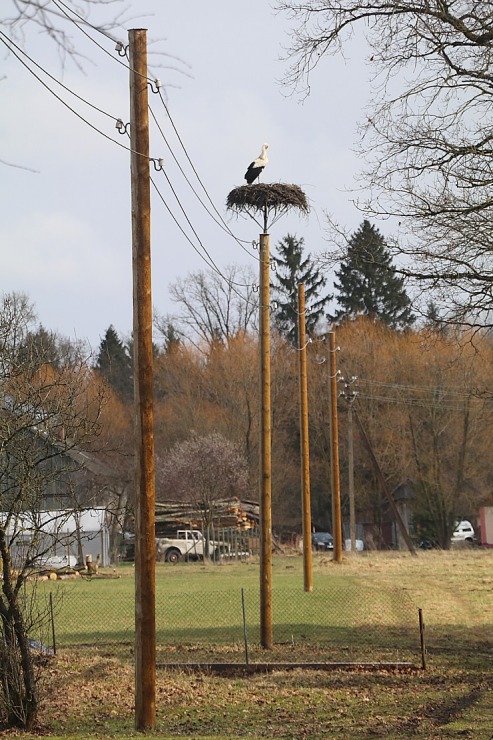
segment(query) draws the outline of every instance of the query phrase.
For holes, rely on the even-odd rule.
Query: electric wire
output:
[[[258,258],[243,246],[242,240],[235,236],[220,214],[198,174],[196,169],[185,147],[177,129],[172,119],[159,87],[154,91],[151,78],[137,73],[149,82],[153,92],[158,92],[161,101],[189,163],[214,210],[218,214],[220,221],[215,218],[198,194],[181,166],[168,141],[151,106],[148,107],[152,117],[176,164],[192,191],[206,211],[219,227],[228,233],[250,257]],[[130,66],[117,59],[92,37],[75,19],[70,16],[69,12],[76,16],[84,25],[88,25],[95,31],[100,33],[113,42],[116,40],[101,29],[94,26],[81,15],[69,7],[61,0],[52,0],[53,4],[60,10],[71,23],[101,50],[130,71],[133,71]],[[174,190],[172,190],[189,224],[214,267],[218,271],[217,267],[196,233]],[[123,46],[126,59],[128,59],[128,48]],[[241,287],[249,287],[242,284]]]
[[[99,129],[93,124],[86,119],[74,109],[46,84],[44,80],[36,74],[14,49],[18,49],[23,54],[44,73],[56,82],[59,82],[55,78],[20,49],[16,44],[12,44],[14,48],[9,46],[10,39],[0,30],[0,40],[6,47],[21,63],[49,92],[75,115],[90,127],[105,138],[132,153],[132,149],[117,141]],[[172,186],[165,172],[166,177],[171,188],[188,222],[206,255],[208,256],[210,263],[205,262],[226,282],[231,282],[223,275],[206,249],[192,225]],[[85,103],[116,121],[120,120],[108,113],[98,108],[78,95],[61,83],[58,83],[66,90]],[[237,291],[235,291],[239,297],[247,303],[250,302]],[[188,237],[187,238],[199,255],[203,257]],[[235,283],[243,287],[250,287],[250,286]],[[176,223],[178,221],[173,217]],[[144,156],[139,153],[139,156]]]
[[[73,108],[44,81],[22,58],[20,54],[24,56],[45,75],[58,84],[67,92],[98,112],[117,122],[121,120],[83,98],[58,80],[34,60],[7,36],[0,30],[1,37],[0,41],[17,59],[38,82],[72,113],[87,125],[106,139],[129,152],[145,156],[116,140],[98,128]],[[255,292],[255,286],[233,282],[224,275],[216,264],[197,233],[179,199],[166,173],[162,171],[186,219],[208,260],[204,257],[179,223],[169,207],[152,177],[150,179],[160,198],[178,227],[197,254],[205,261],[207,265],[217,273],[247,305],[256,305],[232,286],[249,287]],[[93,26],[85,19],[66,5],[62,0],[51,0],[58,10],[99,48],[113,59],[132,71],[130,67],[114,57],[76,22],[64,9],[65,8],[75,15],[85,24],[114,42],[116,40],[101,29]],[[219,214],[189,157],[186,153],[192,168],[215,210]],[[175,161],[179,164],[170,147],[153,112],[151,111],[154,119]],[[244,249],[242,245],[225,223],[227,232],[236,239]],[[185,178],[203,206],[207,209],[185,176]],[[151,83],[152,79],[144,75],[139,75]],[[160,97],[166,109],[164,101],[160,92]],[[186,152],[180,137],[179,141]],[[150,157],[150,161],[157,161]],[[180,166],[180,171],[185,175]],[[245,250],[251,257],[251,253]]]
[[[369,395],[362,393],[358,391],[358,399],[364,399],[368,401],[376,401],[389,404],[400,405],[430,409],[430,402],[425,401],[425,399],[413,399],[399,398],[387,396]],[[463,406],[448,404],[441,401],[435,404],[441,410],[463,412],[464,410]]]
[[[34,65],[49,78],[52,80],[65,90],[83,103],[116,122],[119,118],[100,108],[84,98],[70,88],[55,77],[38,63],[2,31],[0,29],[0,34],[6,38],[11,45]]]
[[[483,404],[493,400],[493,395],[485,396],[484,392],[459,390],[459,386],[438,389],[430,386],[407,385],[367,379],[358,377],[358,384],[367,386],[367,391],[358,390],[356,394],[358,398],[377,402],[418,407],[429,409],[431,406],[440,410],[451,411],[463,411],[464,407],[461,401],[468,402],[477,402]],[[377,389],[394,391],[394,395],[382,395]],[[374,387],[377,392],[371,392]],[[441,393],[437,396],[437,390]]]
[[[113,60],[122,66],[128,71],[131,71],[151,83],[153,82],[153,78],[143,74],[131,68],[129,64],[120,59],[116,59],[113,53],[108,51],[105,47],[100,44],[78,23],[68,14],[71,13],[77,17],[85,27],[87,26],[97,33],[100,33],[114,43],[121,44],[124,55],[128,60],[127,52],[127,48],[121,40],[106,33],[102,28],[95,26],[87,19],[68,6],[61,0],[51,0],[65,16],[69,22],[73,23],[78,29],[82,33],[93,43]],[[60,7],[61,4],[66,10]]]
[[[186,220],[204,253],[206,254],[212,268],[222,277],[238,287],[250,287],[249,284],[235,282],[228,279],[221,273],[220,269],[217,265],[198,234],[191,221],[175,189],[172,184],[170,179],[164,169],[162,171],[165,178]]]
[[[193,225],[175,189],[172,184],[170,179],[167,173],[163,169],[163,175],[167,181],[168,185],[176,200],[180,209],[184,216],[193,233],[214,270],[220,274],[219,268],[218,268],[211,255],[203,243]]]
[[[191,166],[193,171],[207,196],[207,197],[219,219],[215,216],[204,202],[196,190],[182,167],[173,151],[171,146],[151,106],[149,106],[149,110],[158,130],[167,146],[172,157],[190,188],[204,209],[218,226],[235,240],[244,251],[251,257],[258,260],[258,258],[247,249],[245,247],[246,240],[241,240],[233,233],[220,214],[197,173],[196,169],[185,151],[188,160]],[[174,129],[183,148],[183,144],[174,124],[172,123]]]
[[[225,276],[216,264],[203,244],[201,240],[188,217],[165,172],[163,173],[167,180],[170,187],[193,233],[206,256],[204,256],[177,219],[153,178],[151,177],[151,182],[159,198],[167,210],[169,214],[183,235],[197,254],[208,266],[212,270],[217,274],[246,305],[255,306],[256,304],[237,290],[235,286],[240,287],[251,287],[253,292],[256,292],[253,285],[245,284],[241,284],[231,280]]]
[[[186,232],[175,215],[174,214],[163,195],[159,189],[153,177],[150,177],[151,182],[159,198],[167,210],[172,219],[180,231],[198,255],[210,268],[215,270],[215,266],[209,262],[206,258],[200,251]]]
[[[89,21],[68,6],[60,0],[51,0],[52,3],[57,6],[67,19],[71,23],[88,39],[115,62],[119,64],[128,71],[131,71],[151,83],[152,79],[131,68],[129,62],[125,62],[121,59],[117,59],[113,53],[107,50],[104,46],[100,44],[73,18],[69,15],[67,11],[72,13],[81,20],[83,24],[88,26],[98,33],[100,33],[114,43],[121,43],[125,50],[125,47],[121,41],[110,36],[101,29],[92,25]],[[128,59],[126,51],[125,52],[125,58]],[[62,4],[67,10],[60,7]]]
[[[103,35],[107,38],[114,43],[118,40],[102,29],[94,26],[83,16],[76,12],[75,10],[64,3],[63,0],[52,0],[52,2],[67,18],[69,20],[77,25],[78,25],[67,13],[71,13],[77,17],[83,24],[88,26],[92,28],[99,33]],[[64,7],[62,9],[60,5]]]
[[[61,103],[72,113],[84,123],[103,137],[111,142],[127,151],[132,152],[140,156],[145,156],[138,152],[133,152],[133,150],[124,144],[114,139],[89,121],[71,106],[46,83],[19,55],[11,45],[6,42],[11,40],[0,30],[0,41],[21,64],[28,70],[31,75]],[[88,105],[92,105],[85,101]],[[114,120],[119,120],[115,118]]]
[[[242,244],[251,243],[246,240],[240,240],[232,231],[215,205],[208,191],[194,165],[171,115],[168,107],[163,97],[160,88],[158,92],[161,102],[179,142],[182,149],[197,179],[213,208],[223,225],[224,230],[231,235],[248,254],[252,256],[250,252],[244,248]]]
[[[358,383],[362,383],[364,384],[404,391],[413,391],[427,393],[434,393],[438,390],[450,396],[455,396],[459,398],[479,398],[472,391],[466,392],[460,390],[460,386],[439,387],[439,388],[429,386],[407,385],[395,383],[390,383],[382,381],[370,380],[358,377]]]

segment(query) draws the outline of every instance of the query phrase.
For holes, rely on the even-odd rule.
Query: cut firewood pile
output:
[[[51,580],[65,580],[79,578],[89,578],[108,579],[121,578],[115,572],[109,573],[104,573],[99,571],[100,557],[98,554],[96,561],[92,561],[92,555],[87,555],[85,565],[77,565],[73,567],[53,568],[43,568],[33,572],[32,577],[42,581]]]
[[[199,507],[191,503],[183,502],[155,502],[155,521],[156,537],[162,537],[171,535],[179,529],[202,529],[203,523],[203,513]],[[233,528],[248,530],[257,527],[259,522],[259,503],[232,498],[215,501],[213,514],[214,528],[220,529]]]

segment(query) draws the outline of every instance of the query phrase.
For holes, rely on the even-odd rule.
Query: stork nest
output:
[[[309,205],[305,194],[299,186],[292,184],[274,183],[270,184],[257,184],[240,186],[231,191],[228,195],[226,203],[228,209],[237,213],[250,210],[260,213],[270,212],[281,213],[291,209],[297,209],[305,214],[309,213]]]

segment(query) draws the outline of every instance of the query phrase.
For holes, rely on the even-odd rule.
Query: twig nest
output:
[[[272,212],[277,215],[292,209],[297,209],[305,214],[309,213],[309,205],[305,194],[299,186],[293,184],[273,183],[271,184],[258,184],[241,186],[231,191],[228,195],[226,204],[228,209],[239,213],[245,211],[254,211],[258,213]]]

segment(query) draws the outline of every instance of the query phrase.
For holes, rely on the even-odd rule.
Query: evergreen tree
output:
[[[411,303],[404,287],[404,280],[396,274],[391,257],[383,236],[376,227],[372,226],[369,221],[364,220],[360,227],[350,238],[346,258],[340,264],[340,268],[335,273],[338,280],[335,284],[339,309],[331,319],[337,319],[362,315],[380,319],[392,328],[402,328],[410,325],[416,320],[411,310]]]
[[[128,350],[120,339],[114,327],[110,325],[101,341],[98,355],[96,363],[96,367],[123,400],[131,400],[133,393],[133,383],[132,360]]]
[[[315,267],[310,255],[303,257],[303,249],[304,239],[289,234],[277,244],[278,256],[273,256],[273,261],[276,267],[274,275],[275,281],[271,285],[277,305],[274,311],[274,321],[278,331],[296,346],[298,342],[298,285],[303,283],[305,287],[306,315],[306,332],[308,336],[314,335],[318,322],[323,318],[327,303],[332,299],[330,295],[320,296],[321,292],[326,284],[326,280]]]
[[[59,349],[57,335],[53,332],[47,331],[41,323],[36,330],[27,332],[24,342],[19,351],[18,362],[35,361],[50,364],[57,369],[61,364],[61,354]]]
[[[164,336],[164,350],[167,354],[171,354],[178,349],[181,345],[181,339],[180,335],[177,331],[173,323],[169,322],[166,332]]]

